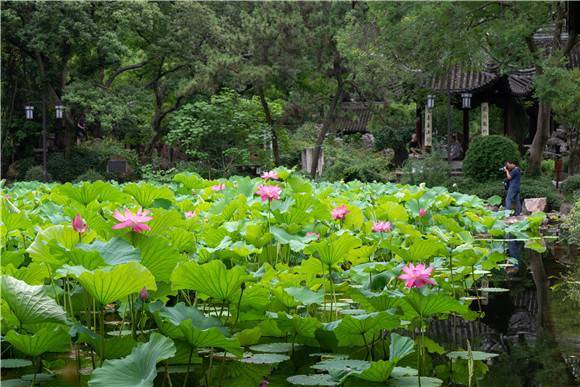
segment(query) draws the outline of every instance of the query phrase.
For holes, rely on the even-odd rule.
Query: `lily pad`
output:
[[[327,374],[316,374],[312,375],[295,375],[287,378],[286,380],[290,383],[294,385],[319,386],[336,386],[339,382],[337,381],[331,376]]]
[[[511,290],[506,288],[489,287],[487,288],[481,288],[478,290],[482,292],[497,293],[504,292],[508,292]]]
[[[262,344],[256,345],[249,347],[249,349],[256,352],[277,353],[286,353],[292,351],[292,343],[284,343],[280,342],[278,343],[274,343]],[[294,349],[300,347],[300,345],[294,344]]]
[[[25,359],[3,359],[0,363],[1,368],[15,368],[26,367],[32,365],[32,361]]]
[[[254,355],[238,360],[244,363],[259,364],[275,364],[283,362],[289,360],[290,356],[273,353],[260,353],[258,354],[252,354]]]
[[[389,386],[396,387],[414,387],[418,386],[418,378],[415,376],[407,376],[401,377],[394,378],[390,380]],[[430,377],[421,377],[421,387],[437,387],[442,385],[443,381],[439,379]]]
[[[367,369],[370,367],[371,363],[367,361],[352,359],[330,359],[322,361],[311,366],[311,368],[320,370],[333,371],[333,370],[340,371],[362,371]]]
[[[45,382],[53,380],[56,376],[54,374],[46,373],[37,373],[36,375],[32,374],[30,374],[24,375],[20,378],[25,381],[30,382],[33,380],[36,380],[36,382]],[[4,382],[1,384],[4,385]]]

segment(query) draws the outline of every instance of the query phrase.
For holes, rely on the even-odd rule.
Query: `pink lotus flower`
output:
[[[143,287],[140,292],[139,295],[140,298],[143,302],[147,300],[149,297],[148,291],[147,291],[146,287]]]
[[[419,216],[422,217],[426,216],[427,215],[427,211],[423,208],[420,208],[419,211]]]
[[[273,186],[264,185],[260,185],[257,192],[263,202],[267,201],[271,202],[273,200],[279,200],[282,189],[280,187],[272,185]]]
[[[73,220],[72,222],[72,226],[74,230],[75,231],[80,234],[81,234],[87,231],[88,227],[87,223],[83,219],[80,214],[77,214]]]
[[[316,236],[317,239],[320,239],[320,233],[312,232],[307,232],[306,235],[306,237],[312,236]]]
[[[381,233],[385,232],[389,232],[392,230],[392,226],[391,222],[390,222],[378,221],[380,222],[375,222],[372,227],[372,231],[375,232]]]
[[[185,217],[188,218],[192,218],[196,216],[196,212],[194,211],[188,211],[184,213]]]
[[[433,269],[432,265],[425,269],[425,265],[421,264],[414,266],[413,263],[409,263],[407,266],[403,267],[404,274],[400,275],[398,278],[405,281],[405,286],[408,288],[421,288],[427,284],[436,285],[436,282],[430,278]]]
[[[275,171],[267,171],[269,172],[264,172],[261,176],[262,179],[267,180],[271,179],[274,180],[278,180],[279,178],[279,176],[277,172]]]
[[[219,184],[211,186],[211,190],[217,192],[221,191],[225,189],[225,184]]]
[[[140,209],[135,213],[131,212],[130,210],[126,209],[124,213],[118,212],[120,211],[115,211],[113,217],[119,221],[120,223],[112,227],[115,230],[129,227],[135,232],[141,232],[151,230],[150,226],[144,224],[154,218],[150,216],[146,216],[150,213],[150,210],[144,210]]]
[[[333,209],[331,214],[333,219],[337,220],[342,219],[344,219],[347,214],[351,212],[347,209],[346,205],[342,205]]]

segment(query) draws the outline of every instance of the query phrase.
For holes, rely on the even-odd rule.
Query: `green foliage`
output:
[[[565,180],[562,183],[561,188],[563,193],[568,196],[573,197],[580,195],[580,174],[578,175],[574,175],[569,177]]]
[[[562,197],[558,192],[550,178],[540,177],[535,178],[533,177],[523,176],[521,182],[521,190],[520,195],[522,199],[530,198],[547,197],[549,209],[558,211],[562,203]]]
[[[545,159],[547,160],[542,160],[541,166],[542,170],[542,175],[550,178],[554,176],[555,162],[554,160],[550,159]]]
[[[402,173],[401,182],[407,184],[416,184],[425,183],[428,187],[445,186],[448,182],[450,170],[449,164],[438,151],[433,151],[431,154],[424,158],[410,158],[406,160],[403,166]]]
[[[36,165],[31,167],[27,170],[23,180],[28,181],[44,181],[44,172],[43,166],[39,165]],[[51,176],[49,173],[49,178],[50,180]]]
[[[500,135],[478,136],[472,141],[466,155],[463,165],[463,169],[466,176],[481,181],[486,181],[501,178],[501,173],[497,171],[504,166],[507,160],[511,160],[517,164],[520,164],[521,159],[517,144],[508,138]]]
[[[571,211],[566,217],[562,225],[562,228],[565,232],[565,238],[569,243],[574,244],[580,246],[580,201],[577,201]]]
[[[370,182],[375,181],[384,182],[392,179],[392,174],[389,167],[391,159],[381,152],[374,152],[359,145],[335,140],[334,143],[327,142],[324,147],[324,152],[325,163],[323,171],[323,179],[331,181],[351,181],[356,180],[364,182]]]
[[[270,138],[269,130],[264,119],[260,104],[257,99],[246,99],[231,90],[225,90],[206,101],[200,100],[186,105],[176,112],[169,123],[170,131],[167,135],[167,140],[178,147],[189,156],[205,164],[206,168],[203,172],[209,176],[217,174],[221,176],[239,173],[248,167],[266,164],[268,159],[268,152],[264,149],[264,145]],[[282,107],[278,104],[270,103],[275,114],[279,115]]]
[[[100,174],[100,173],[93,169],[89,169],[84,173],[78,176],[77,177],[74,182],[77,183],[85,181],[90,182],[92,182],[100,180],[105,180],[104,176]]]
[[[369,126],[371,132],[374,136],[376,149],[380,151],[389,148],[394,150],[396,154],[403,153],[407,150],[407,146],[411,139],[411,135],[415,130],[415,114],[416,108],[415,104],[391,103],[388,107],[375,109],[372,120]]]

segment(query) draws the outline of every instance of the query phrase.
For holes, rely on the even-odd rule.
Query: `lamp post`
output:
[[[463,118],[463,145],[462,143],[464,154],[465,154],[467,150],[469,143],[469,110],[471,107],[471,103],[472,93],[462,93],[461,96],[462,100]]]
[[[47,107],[46,96],[43,94],[41,101],[33,101],[26,104],[25,109],[25,116],[27,120],[34,120],[34,105],[40,105],[42,110],[42,141],[43,163],[43,178],[44,182],[48,182],[47,159]],[[63,118],[64,106],[60,104],[55,105],[55,116],[58,120]]]

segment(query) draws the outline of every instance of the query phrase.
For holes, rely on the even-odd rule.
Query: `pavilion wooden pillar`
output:
[[[462,144],[464,152],[466,152],[468,148],[470,139],[469,138],[470,133],[469,122],[469,109],[463,109],[463,144]]]
[[[425,124],[424,137],[424,141],[423,146],[428,149],[432,146],[432,110],[426,107],[425,112],[425,119],[424,126]]]
[[[421,147],[424,145],[423,134],[422,109],[418,106],[417,105],[416,112],[416,128],[415,130],[416,136],[420,146]]]
[[[513,109],[511,98],[508,95],[506,102],[506,106],[504,110],[504,135],[509,137],[513,137],[512,125]]]

